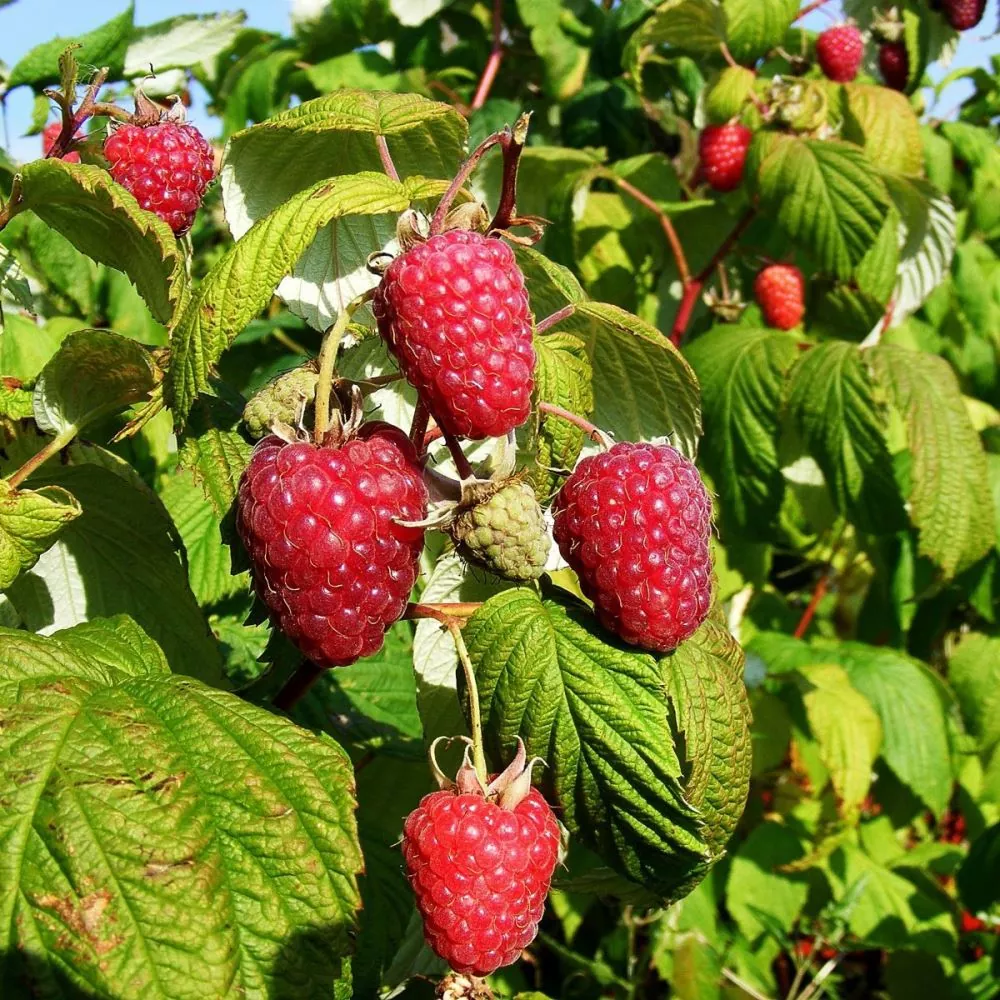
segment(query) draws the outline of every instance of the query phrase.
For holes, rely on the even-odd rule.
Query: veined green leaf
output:
[[[869,159],[880,169],[908,176],[919,176],[923,171],[923,152],[919,122],[907,96],[883,86],[848,82],[841,90],[844,121],[843,137],[863,148]]]
[[[235,40],[246,20],[246,13],[242,11],[215,14],[178,16],[138,29],[133,35],[125,55],[123,73],[128,78],[147,75],[152,65],[156,73],[178,68],[184,69],[208,62],[225,49]]]
[[[722,7],[727,18],[727,44],[733,58],[739,62],[750,65],[784,42],[787,33],[799,10],[799,0],[722,0]]]
[[[0,479],[0,592],[9,587],[22,571],[30,569],[66,523],[80,516],[81,506],[70,493],[57,487],[39,490],[15,490],[6,480]]]
[[[977,633],[970,633],[962,639],[949,662],[949,679],[958,697],[965,722],[982,751],[988,751],[1000,742],[1000,639]]]
[[[580,38],[590,30],[577,19],[572,7],[559,0],[516,0],[518,14],[530,33],[532,47],[544,66],[545,84],[547,95],[562,102],[577,93],[583,84],[591,52],[588,39]]]
[[[713,0],[668,0],[657,7],[655,11],[632,36],[622,62],[637,82],[641,79],[642,67],[658,46],[666,45],[690,55],[705,55],[720,52],[720,47],[726,40],[726,15],[721,5]]]

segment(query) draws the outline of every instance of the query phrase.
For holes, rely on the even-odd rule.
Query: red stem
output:
[[[274,698],[273,703],[275,707],[287,713],[291,711],[312,687],[324,671],[310,660],[304,660]]]
[[[422,400],[418,398],[411,424],[409,436],[420,458],[426,451],[425,435],[430,417],[429,411]]]
[[[400,182],[400,177],[394,163],[385,138],[383,135],[376,135],[376,143],[383,166],[386,173],[393,181]]]
[[[570,303],[536,324],[535,330],[536,334],[542,334],[573,314],[576,306]]]
[[[539,412],[565,420],[580,429],[596,443],[607,446],[609,438],[596,425],[582,417],[554,404],[541,401],[536,405]]]
[[[447,433],[443,433],[444,440],[454,462],[459,475],[463,481],[469,479],[476,478],[473,469],[455,437]]]
[[[504,51],[501,40],[502,30],[502,0],[494,0],[493,11],[493,46],[469,110],[476,110],[482,107],[486,101],[496,77],[504,55]]]
[[[830,0],[813,0],[813,2],[808,3],[800,10],[796,16],[795,21],[799,20],[806,16],[810,13],[824,6]]]
[[[671,220],[653,199],[624,179],[613,176],[608,177],[624,192],[655,214],[663,230],[674,257],[682,284],[686,286],[691,280],[688,262],[682,246]]]
[[[795,639],[802,639],[806,633],[815,615],[819,604],[828,591],[831,572],[829,568],[820,578],[815,587],[812,597],[795,630],[794,635]]]

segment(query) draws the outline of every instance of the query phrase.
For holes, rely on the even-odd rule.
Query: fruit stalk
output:
[[[455,198],[462,189],[483,155],[496,144],[508,144],[511,140],[511,129],[507,127],[500,132],[491,135],[484,139],[463,164],[458,173],[445,193],[435,212],[430,225],[430,235],[436,235],[442,231],[445,218]]]
[[[28,460],[7,479],[10,486],[15,488],[19,486],[39,467],[73,441],[77,433],[76,425],[72,425],[51,439],[41,450]]]
[[[490,783],[485,757],[480,703],[475,674],[462,634],[461,627],[452,621],[447,627],[454,641],[463,670],[467,688],[470,716],[470,726],[472,733],[473,764],[478,778],[484,789]]]
[[[323,672],[316,664],[309,660],[304,660],[299,666],[273,699],[274,707],[289,714],[295,706],[309,691]]]
[[[582,430],[591,440],[605,448],[610,446],[608,436],[594,424],[582,417],[554,404],[540,401],[537,406],[539,412],[565,420]]]
[[[514,222],[516,215],[516,199],[518,167],[527,136],[531,113],[527,112],[520,115],[515,122],[511,131],[503,143],[503,173],[500,200],[496,213],[489,225],[489,231],[507,229]]]

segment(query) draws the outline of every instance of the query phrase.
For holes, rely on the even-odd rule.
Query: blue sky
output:
[[[0,59],[12,67],[30,48],[55,36],[69,37],[89,31],[122,11],[127,0],[18,0],[10,6],[0,9]],[[149,24],[180,13],[212,13],[224,8],[246,10],[249,25],[285,33],[289,30],[290,0],[248,0],[232,2],[225,0],[135,0],[136,24]],[[38,138],[20,139],[30,120],[31,95],[26,88],[18,88],[6,100],[6,134],[10,140],[8,149],[19,159],[32,159],[38,152]],[[954,66],[986,65],[991,54],[1000,53],[1000,39],[986,37],[989,27],[997,24],[997,10],[1000,0],[989,0],[986,16],[978,29],[964,35]],[[819,31],[834,21],[840,8],[840,2],[827,5],[833,19],[821,10],[812,14],[802,23]],[[944,96],[939,110],[946,112],[959,103],[969,85],[960,83]],[[198,121],[197,110],[192,117]]]

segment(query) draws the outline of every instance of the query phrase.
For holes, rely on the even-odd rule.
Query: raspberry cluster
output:
[[[267,606],[275,623],[317,667],[344,666],[380,650],[386,629],[403,615],[417,572],[424,530],[402,524],[424,518],[428,496],[414,451],[404,433],[386,424],[373,423],[363,426],[358,437],[338,446],[288,443],[270,435],[257,445],[239,486],[237,528],[252,563],[255,591]]]
[[[176,235],[182,235],[190,229],[207,187],[215,175],[214,158],[210,145],[193,125],[168,121],[144,127],[132,124],[121,125],[113,129],[104,143],[104,151],[112,177],[135,197],[141,207],[154,213],[169,224]]]

